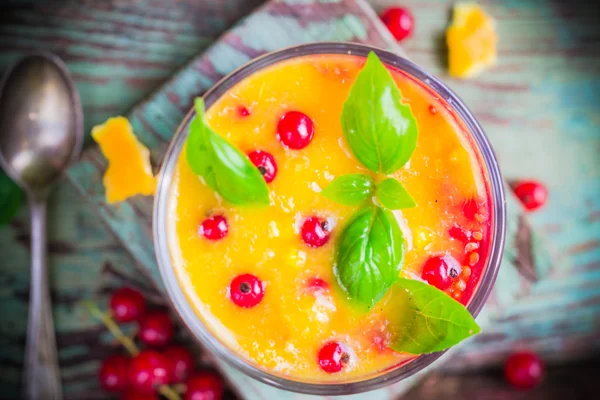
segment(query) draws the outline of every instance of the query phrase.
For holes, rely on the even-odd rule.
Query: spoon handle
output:
[[[26,400],[62,400],[60,376],[57,358],[56,346],[49,287],[49,277],[47,265],[46,214],[46,202],[34,200],[31,203],[31,244],[32,262],[29,313],[27,342],[26,346],[24,379]]]

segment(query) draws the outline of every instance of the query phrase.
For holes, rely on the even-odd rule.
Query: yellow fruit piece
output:
[[[106,192],[106,199],[108,203],[114,203],[122,201],[136,195],[153,195],[156,187],[156,179],[153,174],[150,162],[150,151],[138,141],[128,120],[123,117],[115,117],[107,120],[104,124],[95,126],[92,130],[91,136],[99,145],[109,164],[103,177],[103,182]]]
[[[476,75],[486,68],[495,64],[497,53],[496,45],[498,40],[495,28],[495,22],[477,3],[458,3],[454,6],[453,21],[447,31],[447,43],[449,50],[449,72],[451,76],[459,78],[468,78]]]

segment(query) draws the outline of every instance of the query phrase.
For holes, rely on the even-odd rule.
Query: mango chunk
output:
[[[109,204],[123,201],[135,195],[153,195],[156,187],[156,178],[153,174],[150,159],[150,153],[147,147],[140,143],[135,135],[129,122],[125,117],[120,117],[109,118],[104,124],[93,127],[91,136],[98,143],[102,152],[109,163],[103,177],[103,182],[106,192],[106,199]]]
[[[452,23],[447,30],[446,38],[449,51],[449,75],[458,78],[469,78],[478,74],[487,68],[495,64],[497,56],[497,43],[498,39],[495,28],[495,21],[477,3],[457,3],[454,7]]]

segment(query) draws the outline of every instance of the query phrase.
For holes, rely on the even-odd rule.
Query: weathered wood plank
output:
[[[403,44],[412,59],[447,80],[474,110],[493,141],[506,176],[511,179],[526,175],[544,180],[551,189],[551,201],[546,209],[532,216],[533,229],[544,229],[547,240],[562,259],[552,267],[544,258],[536,262],[535,275],[546,277],[535,285],[527,278],[520,289],[533,293],[519,298],[518,304],[494,316],[502,321],[460,350],[444,368],[475,367],[501,361],[505,353],[516,346],[531,346],[556,359],[582,356],[598,349],[600,266],[600,225],[599,174],[600,124],[595,114],[598,107],[599,34],[597,2],[518,1],[482,2],[500,22],[500,57],[498,67],[471,82],[456,82],[444,76],[443,48],[439,39],[452,2],[407,0],[402,3],[412,9],[417,19],[416,36]],[[0,11],[0,70],[25,51],[43,48],[57,52],[69,62],[84,100],[87,127],[111,115],[123,113],[213,40],[231,21],[257,4],[258,0],[205,1],[90,0],[78,3],[55,3],[31,7],[28,2],[11,1],[14,6]],[[113,265],[136,274],[133,263],[116,242],[105,229],[94,216],[92,209],[75,206],[77,195],[65,185],[69,197],[60,199],[77,211],[78,218],[67,218],[70,223],[54,222],[59,228],[50,234],[63,239],[53,241],[56,295],[62,305],[57,308],[58,336],[88,326],[73,316],[83,316],[62,304],[97,294],[102,301],[110,287],[121,282],[114,273],[101,270],[105,259],[114,260]],[[1,262],[0,281],[4,283],[0,308],[0,342],[11,346],[2,346],[0,379],[10,398],[18,398],[17,385],[20,375],[28,277],[27,228],[22,215],[9,230],[0,230],[0,242],[10,256]],[[135,123],[144,135],[143,141],[158,150],[177,124],[162,116],[184,111],[191,97],[198,93],[197,79],[205,89],[221,74],[212,62],[201,65],[201,74],[191,74],[176,87],[162,95],[169,98],[156,103],[168,106],[137,116]],[[85,398],[101,398],[93,379],[94,361],[66,371],[74,399],[86,389]],[[293,5],[279,4],[273,12],[282,17],[293,6],[292,19],[301,16],[300,30],[310,25],[316,38],[332,26],[305,11],[304,1],[287,1]],[[333,27],[341,40],[350,32],[363,32],[351,17]],[[70,354],[96,353],[87,347],[61,349],[61,361],[67,353],[74,367],[82,360]],[[97,204],[104,194],[96,190],[98,181],[78,183]],[[517,246],[507,254],[514,260],[527,260],[527,250]],[[128,215],[134,219],[136,210],[148,216],[149,203],[141,201]],[[89,169],[101,168],[103,159],[90,156]],[[233,57],[239,49],[239,40],[226,49]],[[508,303],[513,291],[494,300]],[[395,1],[373,0],[378,8]],[[93,281],[104,289],[85,289]],[[515,274],[507,272],[503,279],[510,283]],[[153,150],[153,160],[159,159],[160,151]],[[144,235],[148,232],[133,230],[132,235]],[[340,3],[333,1],[330,7],[340,9]],[[535,247],[540,245],[537,239],[528,241]],[[531,267],[526,265],[527,277],[531,277]],[[518,222],[511,229],[518,231]]]
[[[110,116],[124,113],[164,81],[180,66],[203,50],[236,20],[260,4],[262,0],[230,0],[186,1],[174,2],[163,0],[123,1],[88,0],[79,2],[49,2],[41,1],[33,8],[30,1],[15,2],[9,7],[3,6],[0,16],[0,70],[28,51],[42,50],[55,52],[65,60],[76,78],[77,85],[84,108],[86,130]]]

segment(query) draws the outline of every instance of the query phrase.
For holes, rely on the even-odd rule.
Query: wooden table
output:
[[[491,344],[480,343],[461,353],[453,365],[478,367],[497,364],[509,349],[524,345],[538,349],[555,361],[585,357],[598,352],[600,317],[600,122],[597,115],[600,105],[600,50],[599,5],[595,2],[521,1],[481,2],[498,19],[500,38],[499,66],[475,81],[456,82],[445,77],[443,38],[450,2],[409,0],[401,2],[412,9],[418,22],[414,36],[402,45],[411,58],[448,82],[466,101],[483,124],[497,150],[503,172],[508,179],[531,175],[546,182],[552,195],[547,208],[531,217],[535,226],[544,233],[562,262],[535,289],[540,296],[516,305],[505,322],[496,328],[499,339]],[[109,116],[125,113],[195,55],[201,52],[226,28],[261,2],[257,0],[90,0],[67,4],[55,2],[12,2],[13,6],[0,8],[0,71],[27,51],[43,49],[56,52],[68,62],[84,103],[86,130]],[[98,362],[116,345],[76,302],[90,297],[103,304],[112,288],[128,283],[142,288],[157,304],[163,301],[151,292],[145,278],[136,274],[132,260],[104,226],[99,224],[94,211],[81,205],[77,191],[67,182],[62,182],[51,201],[49,231],[56,325],[68,398],[105,398],[93,382]],[[0,354],[2,398],[17,398],[22,363],[28,292],[28,228],[25,209],[9,227],[0,228],[0,244],[4,252],[0,270]],[[409,396],[438,399],[475,380],[485,388],[498,388],[498,378],[463,376],[433,376]],[[374,7],[381,8],[396,1],[374,0]],[[483,392],[472,391],[461,398],[478,398]],[[549,398],[560,390],[542,391]],[[442,393],[430,387],[445,388]]]

